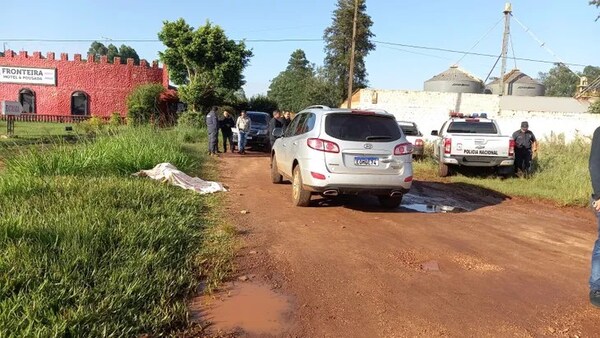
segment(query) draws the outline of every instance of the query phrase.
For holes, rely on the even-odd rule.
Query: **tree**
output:
[[[368,85],[365,58],[369,52],[376,48],[371,39],[374,35],[370,29],[373,23],[370,16],[366,12],[366,0],[338,0],[337,7],[333,13],[332,22],[331,26],[325,29],[324,34],[326,56],[324,64],[326,74],[330,81],[335,84],[337,100],[345,99],[347,96],[347,88],[349,77],[350,52],[351,48],[354,11],[354,2],[358,1],[358,12],[356,30],[355,61],[353,81],[353,88],[364,88]]]
[[[583,69],[582,76],[586,76],[589,82],[590,83],[600,77],[600,67],[597,67],[589,65]]]
[[[248,105],[247,110],[254,111],[266,112],[270,114],[278,108],[277,102],[269,98],[266,95],[258,94],[251,97],[249,101],[248,100]]]
[[[150,122],[151,121],[158,121],[160,114],[159,102],[161,93],[162,93],[166,90],[161,84],[151,83],[149,84],[142,84],[133,89],[127,98],[127,106],[128,110],[127,114],[128,120],[128,124],[138,125]]]
[[[292,53],[288,62],[286,69],[278,74],[271,82],[268,93],[269,98],[277,102],[281,109],[293,111],[298,111],[311,104],[308,94],[309,87],[314,76],[312,67],[307,59],[304,50],[298,49]]]
[[[121,57],[121,64],[126,64],[128,58],[133,58],[135,66],[140,64],[140,58],[137,53],[132,47],[125,45],[121,45],[120,49],[111,43],[107,46],[100,42],[94,41],[91,45],[88,51],[88,54],[94,54],[96,60],[99,60],[101,56],[107,56],[108,62],[113,64],[114,60],[114,57]]]
[[[157,35],[166,47],[165,51],[159,53],[161,59],[168,67],[172,81],[180,86],[180,98],[187,103],[189,108],[194,111],[203,110],[209,106],[221,104],[226,101],[235,97],[234,93],[241,88],[245,82],[242,72],[247,65],[252,54],[251,50],[247,50],[243,42],[237,43],[233,40],[227,38],[222,28],[209,22],[195,30],[181,18],[173,22],[164,21],[162,29]]]
[[[126,63],[128,58],[130,58],[134,59],[134,64],[139,66],[140,62],[140,58],[136,50],[129,46],[122,44],[118,50],[118,53],[121,58],[121,63]]]
[[[321,104],[328,105],[332,102],[338,102],[335,93],[334,87],[322,76],[317,76],[314,68],[307,59],[303,50],[299,49],[292,53],[288,62],[286,69],[277,75],[271,82],[268,93],[268,97],[276,101],[279,107],[284,110],[297,112],[310,105],[317,104]]]
[[[108,50],[106,46],[100,42],[97,41],[93,41],[88,51],[88,54],[94,54],[96,60],[99,60],[100,56],[107,55]],[[110,63],[113,60],[109,60]]]
[[[589,5],[596,6],[597,8],[600,7],[600,0],[591,0],[590,2],[589,0]],[[600,14],[599,14],[596,19],[597,22],[599,18],[600,20]]]
[[[565,66],[559,63],[550,69],[548,73],[539,73],[539,78],[546,88],[546,95],[549,96],[562,96],[560,97],[572,96],[576,93],[576,89],[579,82],[578,76]]]

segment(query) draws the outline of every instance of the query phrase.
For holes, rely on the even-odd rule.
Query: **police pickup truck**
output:
[[[511,137],[501,135],[497,124],[493,119],[488,119],[485,113],[466,116],[456,113],[450,113],[450,119],[443,124],[440,130],[434,130],[431,134],[436,137],[434,144],[434,156],[439,162],[438,176],[444,177],[450,175],[452,166],[484,167],[495,168],[500,175],[509,175],[513,173],[514,155],[514,141]]]

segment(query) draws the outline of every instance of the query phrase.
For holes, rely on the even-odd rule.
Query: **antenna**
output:
[[[508,47],[510,32],[510,17],[512,14],[512,7],[510,2],[507,2],[503,11],[505,18],[505,23],[503,39],[501,57],[502,58],[500,80],[500,95],[504,96],[505,90],[504,78],[506,71],[506,62]]]

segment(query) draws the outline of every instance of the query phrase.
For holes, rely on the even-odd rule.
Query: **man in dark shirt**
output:
[[[285,130],[290,123],[291,121],[291,114],[289,111],[285,111],[283,115],[282,121],[283,125],[283,127],[281,128],[283,128],[285,132]]]
[[[516,174],[520,170],[527,175],[529,175],[531,170],[531,165],[533,154],[537,152],[537,141],[533,133],[528,128],[528,122],[524,120],[521,124],[521,128],[513,133],[512,137],[515,142],[515,160],[514,164]]]
[[[592,205],[597,218],[598,228],[598,235],[592,252],[591,267],[591,273],[589,281],[590,292],[589,297],[592,304],[597,307],[600,307],[600,127],[594,131],[592,142],[589,163],[589,169],[593,191],[592,196]]]
[[[281,114],[279,110],[275,110],[273,113],[273,117],[269,122],[269,128],[268,128],[270,143],[271,147],[272,147],[276,139],[273,135],[273,131],[277,128],[281,128],[283,127],[283,123],[281,119]]]
[[[221,131],[223,138],[223,147],[225,154],[227,151],[227,144],[228,142],[232,153],[234,151],[233,138],[233,134],[232,129],[235,125],[235,122],[233,118],[226,109],[223,113],[224,117],[219,123]]]

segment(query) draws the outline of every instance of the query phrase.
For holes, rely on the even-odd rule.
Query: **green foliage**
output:
[[[336,95],[336,99],[340,101],[347,98],[347,89],[349,74],[350,54],[353,28],[354,6],[355,0],[338,0],[336,8],[333,13],[332,22],[331,26],[324,31],[325,48],[326,54],[324,65],[328,79],[335,85]],[[374,36],[370,29],[373,24],[370,16],[366,12],[366,0],[356,0],[358,3],[358,9],[355,52],[355,60],[353,86],[354,89],[366,87],[368,83],[365,59],[369,52],[375,49],[375,45],[371,40]]]
[[[589,202],[589,197],[592,190],[589,174],[588,163],[590,152],[590,138],[581,136],[569,143],[565,142],[564,134],[541,140],[537,158],[534,161],[534,174],[529,178],[511,178],[505,179],[489,177],[477,177],[458,175],[450,177],[451,182],[462,182],[479,186],[511,196],[520,196],[551,201],[561,206],[586,206]],[[434,150],[427,146],[426,151],[430,158],[413,163],[413,169],[419,179],[437,175],[437,162],[430,157]]]
[[[197,292],[200,275],[206,276],[206,286],[211,289],[231,270],[234,231],[213,218],[221,216],[215,208],[222,203],[219,196],[203,196],[146,179],[130,177],[131,172],[152,167],[159,161],[172,161],[174,156],[185,155],[178,167],[188,171],[199,166],[193,163],[203,156],[194,148],[182,145],[178,131],[156,131],[150,128],[130,128],[115,137],[102,136],[97,138],[99,145],[89,143],[62,145],[15,154],[0,179],[0,308],[0,337],[125,337],[146,335],[169,336],[187,325],[190,317],[186,304],[188,297]],[[56,163],[62,163],[65,170],[57,170]],[[24,165],[13,167],[15,163]]]
[[[596,99],[596,101],[592,102],[589,107],[588,112],[594,114],[600,114],[600,99]]]
[[[105,135],[98,137],[93,141],[82,143],[75,148],[69,144],[51,145],[52,151],[43,148],[32,148],[24,152],[19,156],[6,160],[6,166],[10,172],[23,176],[73,175],[87,176],[128,175],[141,169],[153,168],[157,163],[169,162],[184,171],[191,169],[194,165],[184,153],[175,136],[155,130],[149,127],[128,128],[128,129],[115,135]]]
[[[206,126],[205,117],[201,113],[192,111],[181,112],[177,122],[178,126],[183,126],[198,129],[204,128]]]
[[[600,0],[590,0],[589,3],[589,5],[596,6],[596,7],[600,7]],[[596,19],[597,22],[600,18],[600,13]]]
[[[94,54],[96,59],[99,60],[101,55],[102,56],[106,55],[109,63],[114,63],[114,57],[121,57],[121,64],[125,64],[128,57],[129,58],[133,58],[135,66],[140,64],[140,59],[136,51],[132,47],[122,44],[120,48],[118,48],[114,45],[112,43],[107,46],[100,42],[94,41],[91,45],[88,51],[88,54]]]
[[[179,94],[182,101],[188,104],[189,108],[194,111],[202,111],[213,105],[218,105],[231,100],[235,97],[235,93],[245,83],[242,73],[252,55],[251,51],[246,49],[243,42],[237,43],[233,40],[227,38],[222,28],[209,22],[197,29],[189,25],[182,18],[172,22],[165,21],[158,37],[166,47],[165,51],[159,53],[161,59],[168,67],[171,79],[179,86]]]
[[[159,84],[143,84],[133,89],[127,98],[127,106],[128,110],[127,115],[127,122],[131,125],[141,125],[153,121],[157,121],[160,114],[159,103],[160,94],[164,92],[164,87]]]
[[[119,126],[121,125],[123,121],[120,113],[118,112],[113,112],[111,115],[109,122],[109,126],[110,125],[114,127]]]
[[[539,75],[540,80],[546,88],[546,96],[552,96],[567,97],[575,95],[580,82],[578,77],[583,76],[587,77],[590,82],[594,80],[600,76],[600,67],[590,66],[586,66],[583,71],[584,72],[575,73],[562,64],[557,64],[546,73],[541,72]]]
[[[317,104],[322,104],[330,106],[336,106],[338,101],[335,94],[335,88],[324,76],[316,73],[313,67],[306,58],[305,52],[299,49],[292,53],[286,69],[273,79],[269,88],[268,97],[276,101],[278,106],[284,110],[297,112],[310,105]]]
[[[269,98],[267,95],[258,94],[252,97],[251,97],[249,101],[247,110],[251,111],[255,111],[264,112],[271,114],[275,110],[279,108],[277,102]]]

